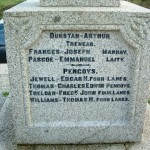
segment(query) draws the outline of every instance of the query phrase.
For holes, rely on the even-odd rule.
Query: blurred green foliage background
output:
[[[128,0],[131,2],[142,6],[150,9],[150,0]]]

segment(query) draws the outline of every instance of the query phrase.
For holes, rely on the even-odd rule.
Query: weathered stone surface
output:
[[[85,145],[46,145],[26,146],[28,145],[22,146],[18,146],[15,144],[14,135],[14,130],[12,124],[12,112],[11,110],[12,108],[10,104],[10,99],[7,99],[7,100],[1,112],[0,113],[0,121],[1,125],[0,126],[0,150],[63,150],[61,149],[68,150],[81,150],[85,149],[87,150],[89,147],[89,150],[109,150],[113,150],[112,147],[115,150],[149,150],[150,142],[150,107],[148,104],[146,113],[144,130],[143,135],[143,137],[141,143],[129,144],[130,143],[124,144],[103,144]]]
[[[2,94],[5,92],[9,92],[9,88],[8,73],[8,69],[7,64],[0,64],[0,111],[2,107],[6,99],[6,97]]]
[[[0,112],[0,146],[4,148],[1,148],[1,150],[16,150],[17,146],[15,143],[15,141],[14,136],[15,138],[14,132],[14,128],[12,118],[13,118],[12,115],[12,110],[11,103],[9,98],[7,98]]]
[[[90,7],[94,6],[97,7],[101,6],[108,7],[114,7],[118,6],[116,7],[120,6],[120,0],[91,0],[93,1],[89,0],[40,0],[41,6],[60,6],[58,7],[66,6],[73,6],[86,7],[84,6]]]
[[[150,44],[149,40],[150,38],[149,24],[150,10],[122,1],[120,8],[80,7],[50,7],[52,8],[39,7],[38,1],[32,0],[19,5],[5,12],[4,16],[5,22],[7,51],[11,90],[11,99],[13,103],[14,122],[17,144],[76,144],[97,143],[136,142],[141,140],[143,128],[146,105],[146,99],[149,95],[149,77],[150,71],[148,66],[150,58],[149,50]],[[71,88],[59,88],[58,83],[70,84],[68,83],[78,84],[96,84],[103,83],[105,88],[77,88],[78,91],[71,95],[64,96],[67,98],[78,98],[79,96],[86,98],[90,96],[80,96],[81,89],[99,91],[106,91],[111,94],[101,95],[96,94],[91,96],[93,98],[92,102],[88,101],[82,102],[71,102],[57,101],[63,99],[64,95],[58,94],[62,90],[70,92]],[[66,56],[65,51],[73,46],[65,42],[70,40],[75,43],[82,42],[83,46],[74,44],[79,49],[84,49],[88,48],[91,54],[76,54],[77,57],[85,56],[94,58],[94,62],[82,63],[60,62],[60,56]],[[87,80],[83,81],[62,81],[60,76],[78,77],[82,78],[80,71],[83,64],[88,66],[83,66],[83,68],[93,72],[86,73],[88,77],[104,77],[104,81],[93,81]],[[51,91],[57,92],[54,95],[38,94],[33,95],[31,91],[38,92],[45,92],[46,88],[38,88],[36,84],[48,84],[47,82],[52,85]],[[50,33],[69,33],[76,34],[80,33],[78,39],[68,37],[60,38],[50,38]],[[50,50],[60,50],[59,54],[36,54],[34,50]],[[125,50],[124,54],[102,54],[104,49],[109,50]],[[92,34],[102,33],[106,38],[84,38],[85,33]],[[126,95],[113,96],[113,91],[115,92],[118,91],[128,91]],[[43,98],[50,98],[48,97],[56,98],[56,103],[48,101],[43,103]],[[72,68],[80,70],[78,74],[63,70]],[[122,77],[117,81],[108,81],[108,77]],[[109,101],[96,101],[98,97],[103,98],[109,98]],[[39,62],[42,58],[51,57],[48,62]],[[114,84],[118,84],[126,87],[110,87],[110,83]],[[91,42],[91,46],[83,45],[84,41],[86,43]],[[53,77],[54,81],[50,81],[46,81],[49,77]],[[112,98],[122,98],[117,101],[112,101]],[[44,77],[44,81],[37,81],[40,77]],[[38,100],[32,100],[29,98],[37,98]],[[110,38],[106,39],[107,34]],[[73,56],[70,53],[68,57]],[[31,80],[33,76],[35,81]],[[35,84],[33,87],[29,84]],[[119,57],[121,59],[114,59]]]
[[[7,150],[5,146],[5,143],[0,143],[0,149],[3,150]]]
[[[111,145],[107,144],[102,144],[104,145],[67,145],[69,146],[65,145],[61,145],[47,146],[38,146],[37,145],[36,150],[50,150],[48,149],[54,150],[58,150],[62,149],[67,150],[125,150],[125,149],[124,145],[120,144],[109,144]]]
[[[145,120],[145,124],[144,128],[143,137],[142,141],[139,143],[133,143],[117,144],[102,144],[86,145],[44,145],[28,146],[18,146],[18,150],[63,150],[61,149],[66,150],[98,150],[149,150],[150,144],[150,106],[148,105],[147,104],[147,108]],[[7,150],[9,150],[8,148]]]

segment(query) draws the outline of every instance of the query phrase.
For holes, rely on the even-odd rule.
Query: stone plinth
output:
[[[5,12],[4,16],[6,35],[6,39],[7,57],[10,77],[11,95],[11,100],[13,103],[13,115],[16,139],[16,143],[21,144],[71,144],[104,143],[138,142],[142,137],[147,98],[149,97],[149,79],[150,69],[149,65],[150,57],[149,49],[150,45],[149,41],[150,37],[149,24],[150,10],[135,5],[121,0],[121,7],[40,7],[37,0],[31,1],[27,1]]]
[[[120,0],[40,0],[41,6],[52,6],[50,7],[57,6],[55,7],[59,6],[58,7],[68,6],[83,7],[116,7],[120,6]]]

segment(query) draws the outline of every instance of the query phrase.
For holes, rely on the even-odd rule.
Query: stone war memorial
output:
[[[45,144],[83,144],[106,143],[140,142],[142,137],[147,101],[149,96],[150,52],[150,10],[125,1],[113,0],[37,0],[28,0],[4,12],[4,17],[6,36],[6,42],[12,105],[15,134],[16,143],[20,145]]]

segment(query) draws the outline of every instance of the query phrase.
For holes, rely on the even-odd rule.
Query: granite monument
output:
[[[7,55],[9,71],[11,91],[11,98],[13,105],[13,116],[16,135],[16,140],[18,144],[70,144],[103,143],[137,142],[141,140],[142,136],[146,106],[146,102],[149,94],[149,77],[150,69],[148,65],[150,62],[150,30],[149,26],[150,18],[150,10],[141,7],[124,1],[114,0],[100,0],[88,1],[74,0],[70,1],[66,0],[40,0],[29,0],[9,10],[4,13],[6,36]]]

